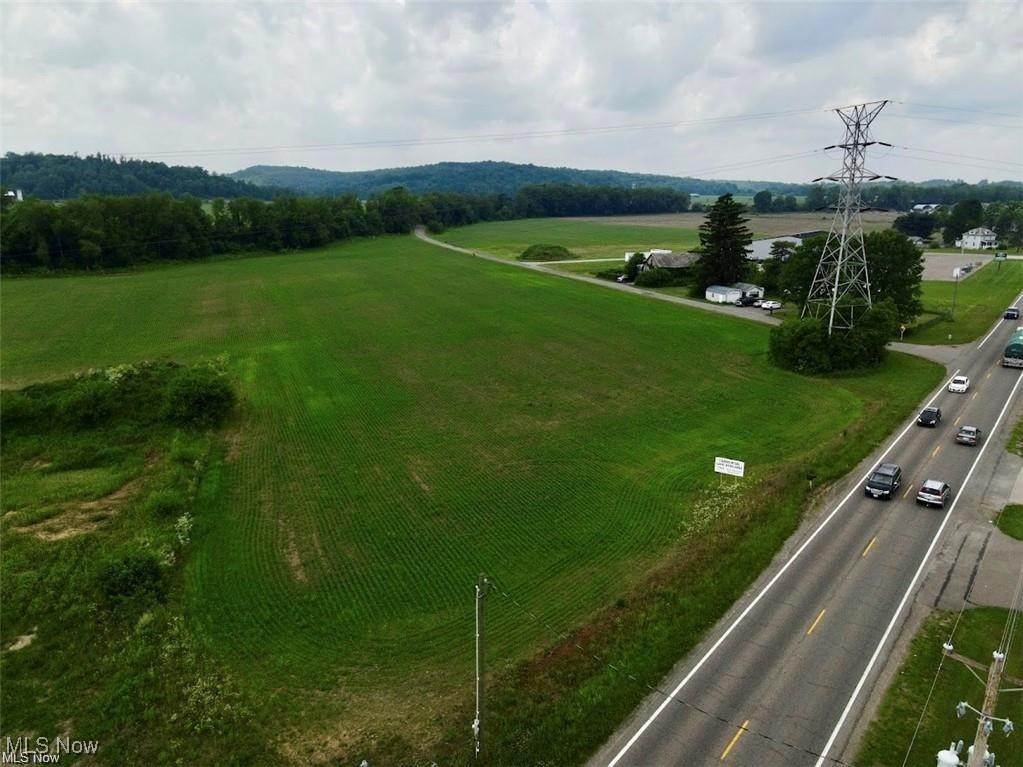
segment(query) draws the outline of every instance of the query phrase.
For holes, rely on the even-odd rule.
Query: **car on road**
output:
[[[929,427],[936,427],[941,419],[941,412],[940,408],[934,407],[925,407],[920,413],[916,421],[918,425]]]
[[[743,296],[736,300],[735,299],[734,305],[740,307],[746,307],[755,305],[757,298],[750,296]]]
[[[633,282],[633,278],[632,278],[625,274],[623,274],[616,278],[616,282],[623,284],[628,284]]]
[[[761,307],[763,303],[763,299],[761,298],[756,298],[753,303],[752,306],[757,307]]]
[[[1013,306],[1006,309],[1003,315],[1003,319],[1018,320],[1020,317],[1020,312],[1019,308]]]
[[[782,303],[778,301],[770,300],[760,302],[760,308],[767,310],[774,310],[782,308]]]
[[[917,494],[916,499],[917,504],[928,506],[935,506],[943,508],[951,496],[951,489],[948,484],[940,480],[927,479],[920,488]]]
[[[901,485],[902,477],[902,471],[900,465],[888,463],[882,463],[875,470],[868,479],[864,488],[865,495],[869,497],[890,499]]]
[[[952,378],[948,386],[948,391],[955,393],[964,393],[970,388],[970,379],[965,376],[961,376],[957,375]]]
[[[962,426],[957,433],[955,439],[956,443],[972,446],[977,446],[982,438],[982,433],[980,428],[973,426]]]

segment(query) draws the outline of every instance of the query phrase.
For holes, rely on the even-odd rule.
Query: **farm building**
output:
[[[782,235],[769,238],[757,239],[753,240],[750,245],[751,250],[747,257],[749,260],[762,261],[767,260],[771,258],[770,251],[774,242],[779,241],[789,242],[798,247],[805,240],[812,237],[827,234],[823,231],[810,231],[786,235]]]
[[[969,230],[961,235],[960,239],[956,239],[955,246],[964,249],[978,250],[995,248],[997,243],[997,236],[992,230],[982,227]]]
[[[730,288],[741,291],[742,296],[757,298],[761,298],[764,296],[765,292],[764,288],[755,284],[740,282],[732,285]]]
[[[928,204],[922,203],[913,205],[911,211],[915,213],[933,213],[943,206],[940,204]]]
[[[639,271],[655,268],[678,269],[691,267],[699,258],[699,254],[687,252],[679,252],[663,249],[654,249],[637,253],[646,257],[639,267]],[[625,261],[629,261],[637,252],[626,252]]]
[[[715,303],[733,303],[742,297],[742,291],[734,287],[730,287],[715,285],[707,287],[705,295],[706,300]]]

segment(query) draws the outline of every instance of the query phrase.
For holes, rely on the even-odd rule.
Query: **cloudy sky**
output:
[[[819,150],[842,139],[841,123],[829,108],[878,99],[891,99],[874,124],[873,137],[896,145],[869,155],[870,168],[902,178],[1023,179],[1023,3],[982,0],[971,2],[489,2],[235,3],[209,2],[4,2],[0,6],[0,145],[3,151],[128,155],[227,172],[260,163],[352,170],[482,159],[720,178],[805,181],[837,170],[839,154]]]

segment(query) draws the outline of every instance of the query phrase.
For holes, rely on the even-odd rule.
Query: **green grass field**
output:
[[[1008,611],[994,608],[967,609],[952,635],[957,613],[937,612],[930,616],[912,643],[906,660],[887,691],[877,715],[867,730],[855,761],[860,767],[900,767],[904,765],[932,765],[937,751],[962,738],[968,748],[973,741],[978,720],[971,712],[957,720],[955,706],[963,699],[979,709],[983,701],[984,685],[962,664],[943,656],[942,645],[951,635],[956,652],[984,663],[989,663],[1005,624]],[[1023,752],[1018,738],[1004,736],[997,724],[987,747],[996,754],[1000,765],[1018,764]],[[1019,723],[1023,717],[1023,697],[1018,693],[1005,693],[999,697],[997,715]],[[1018,677],[1023,675],[1023,654],[1013,651],[1006,658],[1005,672]],[[921,727],[914,738],[918,721]],[[927,700],[933,683],[933,694]]]
[[[1023,262],[1009,261],[1001,264],[989,263],[968,278],[957,283],[946,281],[927,281],[923,283],[922,301],[926,314],[906,335],[906,342],[925,344],[966,343],[977,339],[987,332],[993,322],[1019,295],[1023,287]],[[941,319],[943,314],[952,310],[953,296],[955,300],[954,320]]]
[[[656,248],[687,250],[699,244],[697,229],[684,229],[616,223],[603,223],[570,219],[529,219],[514,221],[488,222],[450,230],[439,235],[438,239],[463,247],[474,248],[506,258],[517,258],[528,246],[539,243],[561,245],[567,248],[578,258],[622,257],[626,251],[641,251]]]
[[[1004,507],[998,517],[997,522],[999,529],[1007,535],[1019,540],[1023,540],[1023,505],[1017,504],[1012,504]]]
[[[184,600],[189,629],[255,703],[269,742],[292,761],[370,753],[417,755],[465,753],[464,722],[450,719],[469,705],[472,681],[472,586],[483,571],[522,607],[490,610],[487,655],[508,696],[514,693],[512,668],[557,640],[550,631],[569,631],[629,596],[657,570],[706,544],[730,553],[708,556],[698,577],[680,569],[683,584],[706,583],[713,599],[678,588],[696,617],[674,608],[664,620],[686,619],[690,643],[732,603],[798,521],[803,466],[814,465],[822,479],[838,476],[865,454],[941,377],[938,366],[896,355],[882,371],[821,382],[777,371],[765,361],[768,328],[446,252],[408,238],[380,238],[321,250],[107,276],[3,280],[0,356],[4,387],[148,357],[195,360],[226,353],[244,399],[243,416],[214,487],[197,510],[192,553],[185,569]],[[742,541],[711,531],[731,510],[707,501],[716,454],[745,459],[750,493],[770,484],[757,525],[738,528]],[[566,748],[592,748],[644,693],[609,677],[615,709],[585,695],[563,699],[590,727]],[[655,681],[684,648],[654,620],[641,622],[616,651],[639,654]],[[540,753],[542,728],[525,719],[508,738],[526,753]],[[289,742],[295,733],[315,741],[312,754]]]

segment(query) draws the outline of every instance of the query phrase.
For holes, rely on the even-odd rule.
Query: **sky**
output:
[[[149,159],[226,173],[259,163],[354,171],[452,161],[489,160],[713,178],[804,182],[838,171],[842,152],[825,149],[845,136],[835,107],[889,99],[871,126],[872,138],[895,145],[870,149],[868,168],[911,181],[939,178],[1023,180],[1023,0],[844,2],[288,2],[2,2],[0,8],[0,149],[5,152],[98,153]]]

